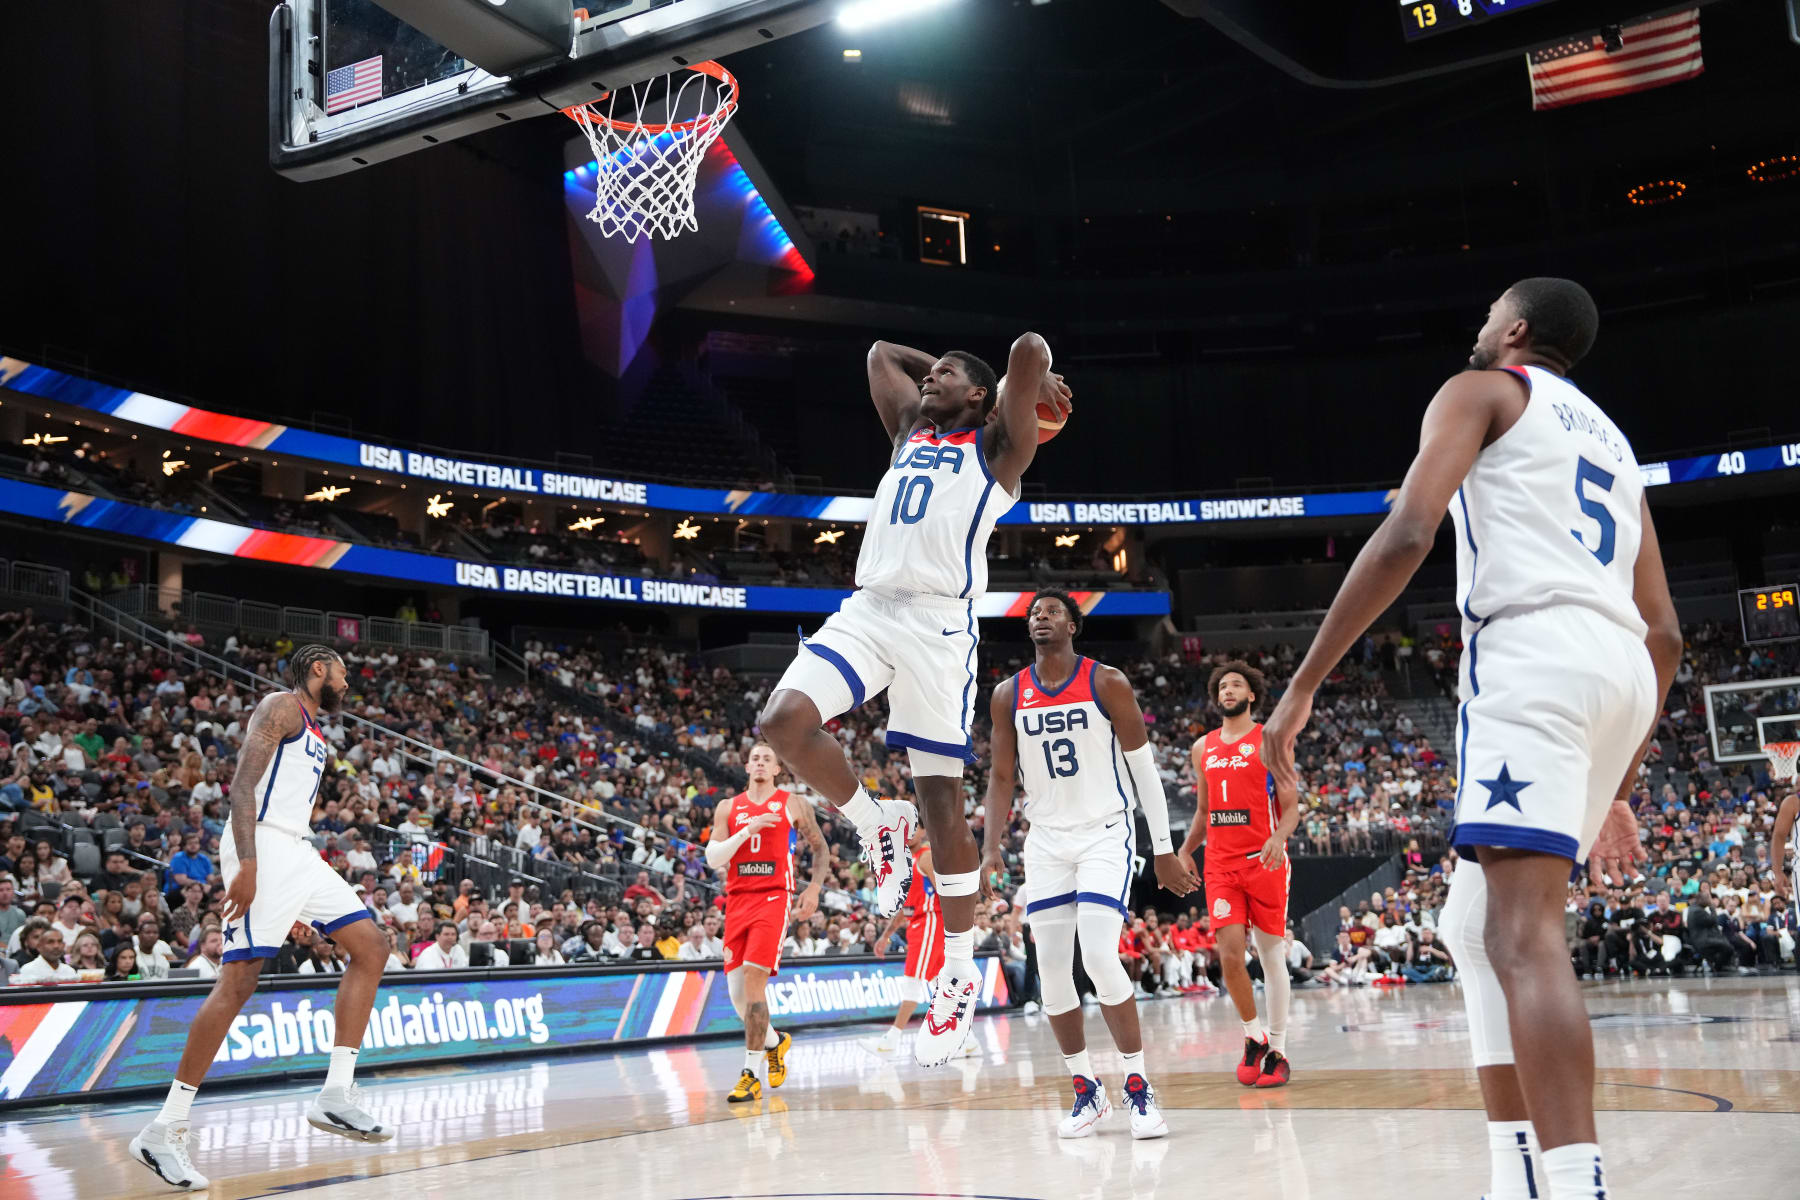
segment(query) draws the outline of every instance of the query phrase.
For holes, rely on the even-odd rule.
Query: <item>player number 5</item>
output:
[[[1615,556],[1616,521],[1601,499],[1589,497],[1586,485],[1593,483],[1601,493],[1610,493],[1616,476],[1583,457],[1579,460],[1575,481],[1575,493],[1581,511],[1598,525],[1599,541],[1598,547],[1590,547],[1582,531],[1571,529],[1572,536],[1594,555],[1602,565],[1609,565]]]

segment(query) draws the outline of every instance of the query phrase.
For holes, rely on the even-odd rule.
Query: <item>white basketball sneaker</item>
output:
[[[913,861],[907,847],[918,820],[916,807],[909,801],[877,797],[873,800],[881,810],[881,821],[867,834],[859,833],[864,858],[876,890],[875,912],[879,918],[886,919],[899,910],[910,887],[913,875]]]
[[[190,1126],[186,1123],[170,1124],[159,1118],[154,1120],[130,1141],[128,1148],[131,1158],[152,1171],[173,1189],[193,1191],[207,1188],[210,1181],[196,1170],[189,1156],[187,1142]]]
[[[1098,1123],[1113,1112],[1103,1084],[1097,1079],[1075,1076],[1073,1082],[1075,1101],[1070,1113],[1059,1122],[1058,1137],[1067,1139],[1088,1137],[1093,1134]]]
[[[978,999],[981,976],[974,962],[947,962],[934,983],[935,991],[922,1026],[914,1038],[914,1057],[919,1066],[938,1067],[958,1055],[973,1035],[973,1019]]]
[[[1125,1098],[1130,1115],[1131,1131],[1133,1139],[1148,1139],[1165,1137],[1169,1130],[1162,1115],[1156,1106],[1153,1090],[1142,1075],[1132,1074],[1127,1078],[1124,1091]]]
[[[396,1131],[392,1126],[384,1125],[361,1107],[362,1096],[359,1088],[352,1084],[345,1087],[323,1089],[315,1098],[308,1110],[306,1120],[316,1129],[363,1142],[384,1142],[393,1139]]]

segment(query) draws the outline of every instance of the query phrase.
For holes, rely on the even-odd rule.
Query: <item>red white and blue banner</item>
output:
[[[598,971],[575,968],[528,974],[529,969],[437,974],[417,981],[389,974],[382,981],[358,1062],[363,1068],[584,1049],[735,1033],[742,1031],[721,970]],[[0,994],[0,1058],[0,1109],[84,1094],[166,1090],[184,1047],[188,1029],[211,984],[200,983],[177,995],[160,986],[135,983],[95,988],[11,988]],[[299,982],[255,991],[234,1021],[208,1073],[208,1083],[325,1072],[335,1031],[331,1008],[337,977],[314,984]],[[898,1009],[903,961],[859,958],[787,962],[769,984],[770,1017],[783,1029],[843,1021],[890,1019]],[[1007,1005],[1008,997],[998,957],[985,958],[981,1010]],[[159,995],[133,995],[152,987]]]
[[[721,584],[480,563],[406,550],[381,548],[339,540],[263,530],[0,477],[0,512],[130,537],[209,554],[428,585],[621,604],[780,613],[832,613],[851,593],[844,589]],[[1170,596],[1164,592],[1072,592],[1086,614],[1105,616],[1162,616],[1170,612]],[[991,592],[974,602],[977,617],[1025,616],[1032,592]]]

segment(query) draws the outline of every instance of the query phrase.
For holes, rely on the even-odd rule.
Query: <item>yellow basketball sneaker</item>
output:
[[[746,1103],[760,1100],[762,1091],[760,1081],[753,1070],[745,1068],[741,1073],[737,1083],[728,1095],[728,1102],[734,1104]]]
[[[772,1089],[781,1087],[785,1080],[786,1074],[785,1057],[794,1042],[788,1032],[780,1032],[777,1045],[766,1051],[768,1084]]]

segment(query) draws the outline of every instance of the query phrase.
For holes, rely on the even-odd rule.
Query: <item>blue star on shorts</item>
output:
[[[1486,808],[1490,810],[1504,803],[1512,806],[1515,810],[1523,812],[1517,796],[1519,792],[1532,785],[1532,781],[1519,781],[1511,778],[1507,764],[1503,763],[1498,778],[1490,780],[1477,780],[1478,783],[1489,791],[1490,795]]]

